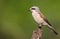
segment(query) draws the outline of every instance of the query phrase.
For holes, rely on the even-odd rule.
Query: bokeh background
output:
[[[31,39],[32,34],[33,30],[36,30],[38,25],[35,23],[31,15],[31,13],[32,12],[28,11],[30,7],[34,6],[38,6],[43,14],[46,16],[49,21],[53,26],[59,34],[57,36],[52,32],[45,26],[44,26],[42,30],[43,30],[43,34],[42,39],[60,39],[60,0],[0,0],[0,39]]]

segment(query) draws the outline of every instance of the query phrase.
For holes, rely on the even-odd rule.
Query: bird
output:
[[[31,11],[32,15],[33,18],[38,25],[39,28],[42,28],[42,26],[46,26],[57,35],[58,35],[58,34],[54,28],[52,26],[47,19],[41,12],[39,8],[40,7],[34,6],[32,6],[29,10]]]

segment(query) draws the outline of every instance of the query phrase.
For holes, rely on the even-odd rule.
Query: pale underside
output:
[[[36,11],[35,13],[32,13],[32,15],[35,21],[40,25],[49,25],[41,18],[40,13],[39,15]]]

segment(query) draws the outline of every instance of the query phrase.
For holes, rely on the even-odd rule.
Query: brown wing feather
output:
[[[50,26],[52,26],[46,18],[44,19],[46,23],[47,22]]]
[[[40,15],[46,23],[47,23],[51,26],[52,26],[42,13],[40,13]]]

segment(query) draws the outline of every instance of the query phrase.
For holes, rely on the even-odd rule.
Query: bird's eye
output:
[[[35,10],[35,8],[32,8],[32,10]]]

